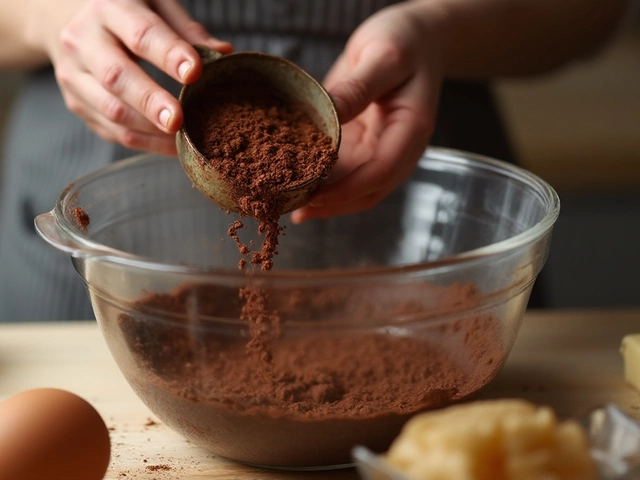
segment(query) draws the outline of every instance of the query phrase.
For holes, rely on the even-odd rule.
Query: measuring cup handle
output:
[[[217,60],[224,55],[210,48],[199,45],[192,45],[198,53],[203,63],[203,66],[211,63]]]

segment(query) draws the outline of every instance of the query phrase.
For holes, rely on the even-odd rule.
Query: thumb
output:
[[[335,68],[327,77],[327,89],[334,101],[341,122],[346,123],[361,113],[373,102],[378,100],[402,85],[408,80],[412,72],[411,64],[407,59],[407,54],[400,49],[386,42],[370,42],[356,55],[348,55],[341,58]],[[352,61],[349,56],[356,57]]]

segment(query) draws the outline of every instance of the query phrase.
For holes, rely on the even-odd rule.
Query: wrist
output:
[[[52,54],[50,45],[53,43],[48,40],[59,36],[59,29],[56,35],[56,27],[60,22],[60,15],[64,10],[62,2],[54,15],[49,14],[50,10],[50,6],[48,3],[43,5],[40,0],[27,0],[25,4],[23,21],[21,23],[21,39],[25,49],[28,50],[31,64],[35,66],[49,63]]]
[[[450,70],[451,56],[449,45],[452,37],[451,33],[453,29],[452,13],[447,1],[433,0],[414,0],[405,4],[406,12],[419,24],[419,28],[422,34],[423,55],[431,56],[430,61],[433,67],[437,67],[439,75],[445,77]]]

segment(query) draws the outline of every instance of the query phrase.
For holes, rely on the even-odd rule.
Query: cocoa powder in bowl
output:
[[[168,294],[151,294],[132,305],[131,314],[121,314],[120,325],[139,373],[128,379],[136,392],[164,422],[193,441],[224,457],[257,465],[305,468],[349,463],[352,445],[364,444],[380,452],[387,448],[406,420],[415,413],[472,398],[495,376],[506,358],[507,350],[503,345],[501,321],[488,314],[459,314],[473,309],[480,298],[472,285],[437,286],[417,283],[408,300],[392,300],[403,297],[387,285],[371,292],[371,301],[344,287],[316,289],[281,289],[264,298],[264,311],[278,312],[279,328],[276,333],[268,321],[262,326],[270,343],[270,358],[267,363],[257,350],[246,347],[252,336],[250,323],[218,320],[238,318],[245,302],[237,289],[190,283]],[[365,327],[378,307],[390,318],[410,317],[416,320],[390,330]],[[377,306],[374,299],[385,290],[389,295],[384,306]],[[437,319],[457,311],[459,316],[442,323]],[[307,319],[304,327],[295,326],[298,319]],[[420,302],[429,297],[428,308]]]

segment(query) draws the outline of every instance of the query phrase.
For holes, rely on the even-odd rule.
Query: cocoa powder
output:
[[[90,217],[83,208],[79,207],[73,207],[71,211],[72,217],[75,221],[78,227],[83,233],[87,233],[90,222]]]
[[[496,374],[508,354],[502,343],[500,322],[489,314],[469,315],[440,324],[438,317],[474,308],[480,298],[472,285],[438,286],[421,284],[414,287],[430,300],[428,309],[418,301],[393,301],[396,292],[389,296],[390,305],[380,306],[389,317],[415,319],[403,325],[378,330],[371,328],[373,299],[367,302],[343,288],[310,290],[292,289],[280,290],[260,299],[263,312],[278,312],[279,332],[272,331],[273,317],[256,322],[255,318],[226,327],[211,325],[211,318],[237,318],[247,302],[233,289],[203,285],[186,285],[169,294],[152,294],[133,305],[134,314],[121,316],[120,322],[134,357],[146,374],[133,379],[132,386],[170,427],[221,455],[248,463],[276,466],[312,466],[348,463],[351,446],[360,442],[382,452],[412,414],[474,397]],[[260,356],[267,350],[249,347],[247,355],[247,342],[264,341],[269,345],[268,358]],[[149,312],[157,317],[160,310],[166,313],[155,322],[148,322]],[[295,328],[299,318],[311,323],[303,329]],[[343,324],[337,328],[327,325],[327,319]]]
[[[252,264],[261,266],[262,270],[269,270],[273,264],[273,257],[277,252],[278,238],[281,232],[279,221],[286,199],[285,192],[318,178],[326,178],[337,159],[337,149],[332,146],[332,140],[320,130],[302,104],[285,101],[275,90],[255,81],[250,76],[240,77],[230,83],[219,86],[206,96],[203,103],[185,113],[185,123],[195,146],[219,174],[229,189],[229,195],[241,209],[241,214],[255,217],[259,223],[259,233],[264,236],[260,250],[252,252],[249,247],[241,242],[236,232],[244,226],[241,221],[234,222],[229,233],[236,242],[242,255],[249,255]],[[245,266],[242,260],[239,267]]]
[[[243,270],[249,256],[251,265],[259,265],[262,270],[271,270],[277,250],[279,237],[282,232],[279,221],[286,199],[285,193],[318,178],[325,178],[337,160],[337,151],[331,139],[319,129],[304,105],[287,100],[275,89],[255,80],[252,75],[239,73],[237,78],[212,90],[195,109],[192,105],[185,116],[187,129],[195,146],[218,173],[227,186],[230,197],[241,209],[241,214],[255,217],[259,224],[258,231],[263,237],[260,250],[254,251],[240,239],[239,231],[245,227],[241,219],[233,221],[227,233],[235,242],[241,255],[238,267]],[[278,335],[279,316],[266,309],[267,293],[258,287],[247,287],[238,292],[243,302],[240,318],[250,324],[251,338],[247,345],[247,355],[263,359],[257,368],[262,371],[271,361],[271,340]]]

